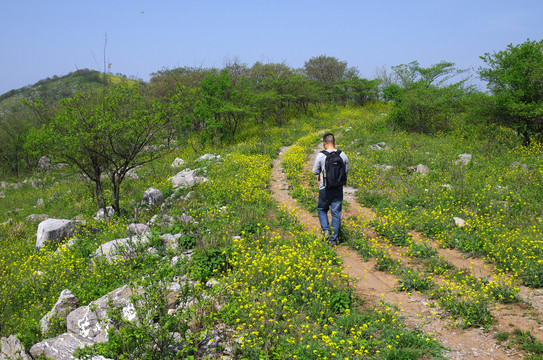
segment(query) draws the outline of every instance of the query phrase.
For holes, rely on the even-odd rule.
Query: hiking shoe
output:
[[[332,234],[330,230],[323,230],[322,232],[321,230],[322,239],[325,241],[329,241],[330,238]]]

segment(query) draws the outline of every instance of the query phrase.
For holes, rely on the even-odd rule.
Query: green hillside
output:
[[[104,85],[104,75],[97,70],[81,69],[62,76],[55,75],[39,81],[34,84],[17,89],[12,90],[0,95],[0,114],[4,115],[21,111],[23,104],[23,100],[39,98],[43,99],[46,104],[55,104],[60,100],[74,95],[78,91],[89,90],[96,89]],[[108,74],[106,78],[107,83],[113,84],[125,81],[133,84],[137,81],[116,75]]]

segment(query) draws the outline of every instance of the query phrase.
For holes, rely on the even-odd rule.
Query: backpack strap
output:
[[[321,153],[322,153],[326,156],[329,157],[327,156],[331,155],[331,152],[329,152],[326,150],[322,150]],[[336,154],[339,155],[343,152],[342,151],[338,149],[336,149]]]

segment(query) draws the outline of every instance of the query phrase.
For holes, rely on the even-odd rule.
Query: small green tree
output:
[[[202,89],[202,101],[195,107],[195,113],[205,125],[205,134],[210,135],[215,138],[222,139],[229,135],[231,139],[234,139],[237,132],[251,113],[252,93],[249,82],[244,79],[236,78],[236,84],[232,83],[230,76],[226,69],[224,69],[218,73],[215,71],[210,71],[201,83]]]
[[[494,115],[500,122],[516,130],[523,138],[525,144],[530,143],[532,136],[539,141],[543,140],[543,40],[538,42],[529,40],[519,45],[509,45],[506,50],[491,54],[487,53],[480,58],[490,67],[478,69],[481,79],[488,81],[488,89],[494,94],[496,111]]]
[[[417,61],[393,67],[395,78],[395,83],[383,89],[385,97],[395,102],[390,118],[392,122],[405,130],[424,133],[434,133],[438,131],[444,131],[449,129],[452,115],[462,110],[464,97],[470,90],[464,86],[467,79],[456,82],[450,82],[453,77],[465,72],[456,68],[452,62],[441,62],[428,68],[422,68]]]
[[[120,186],[129,170],[158,158],[167,148],[168,138],[172,133],[169,129],[171,122],[158,104],[154,104],[142,95],[139,87],[122,84],[104,88],[100,90],[83,93],[77,93],[74,97],[62,100],[58,111],[38,130],[31,131],[28,138],[27,147],[35,152],[42,151],[59,161],[69,163],[90,179],[94,184],[94,195],[99,209],[106,206],[102,182],[102,174],[106,173],[111,181],[112,191],[112,206],[118,212],[120,208]]]

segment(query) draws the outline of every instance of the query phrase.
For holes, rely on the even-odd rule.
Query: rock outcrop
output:
[[[95,217],[96,220],[102,220],[106,218],[106,214],[108,218],[110,218],[114,215],[115,211],[112,206],[107,206],[106,209],[102,208],[100,208]]]
[[[70,360],[74,359],[73,355],[76,350],[85,346],[90,346],[95,343],[91,340],[79,335],[72,333],[65,333],[56,337],[47,339],[33,345],[30,349],[30,354],[34,357],[46,357],[55,360]]]
[[[172,162],[171,167],[174,168],[180,167],[184,165],[185,163],[185,161],[183,159],[176,157],[176,159]]]
[[[204,177],[200,177],[196,175],[196,171],[188,169],[182,171],[178,173],[174,176],[168,179],[171,181],[174,188],[187,187],[191,187],[197,184],[208,180]]]
[[[61,292],[59,297],[57,301],[53,307],[40,321],[41,329],[44,334],[48,333],[50,329],[51,321],[54,318],[61,318],[66,321],[68,314],[76,308],[78,302],[78,298],[73,295],[70,290],[66,289]]]
[[[112,240],[103,244],[94,252],[93,256],[97,258],[101,257],[105,257],[109,263],[113,263],[113,261],[120,259],[129,259],[134,257],[137,253],[138,248],[148,243],[147,237],[143,236],[136,236],[132,237]]]
[[[131,224],[129,225],[128,225],[126,230],[128,236],[141,235],[145,235],[149,233],[150,232],[150,228],[148,225],[144,224]]]
[[[141,204],[144,205],[148,205],[152,207],[159,205],[164,202],[164,197],[161,191],[157,189],[151,187],[144,192]]]
[[[43,221],[39,224],[37,232],[36,247],[40,248],[44,247],[47,242],[59,243],[63,240],[68,238],[72,236],[74,231],[74,225],[73,221],[69,220],[59,219],[48,219]]]
[[[0,338],[0,360],[31,360],[31,358],[25,351],[24,347],[21,342],[17,339],[16,335],[12,335],[6,338]]]
[[[77,308],[68,315],[67,320],[67,326],[68,332],[84,338],[92,342],[107,342],[107,331],[110,326],[107,313],[108,309],[108,302],[111,301],[112,305],[116,307],[122,307],[123,318],[129,321],[135,320],[136,316],[134,305],[130,301],[133,291],[129,286],[125,285],[118,288],[85,306]]]

